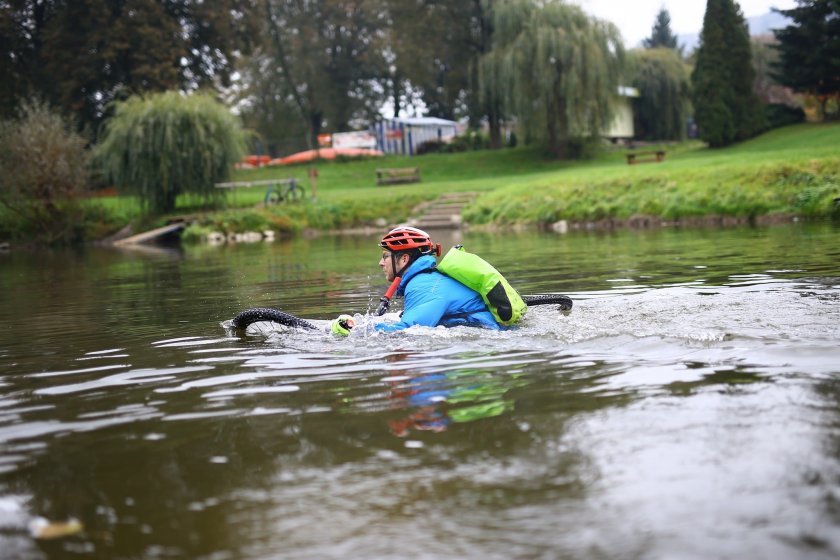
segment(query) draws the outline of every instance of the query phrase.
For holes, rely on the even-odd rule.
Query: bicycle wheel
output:
[[[556,294],[539,294],[537,295],[528,295],[522,296],[523,301],[529,306],[553,304],[559,304],[560,310],[565,311],[571,310],[573,306],[573,300],[567,296]]]
[[[302,200],[305,196],[305,192],[304,187],[298,185],[289,188],[286,193],[288,200],[293,201],[298,201]]]
[[[235,329],[245,330],[249,325],[259,322],[274,322],[286,326],[297,328],[303,328],[313,330],[318,330],[316,326],[306,320],[276,309],[270,308],[252,308],[239,313],[232,319],[231,324]]]

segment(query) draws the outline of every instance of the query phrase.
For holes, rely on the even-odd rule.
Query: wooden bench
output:
[[[407,183],[414,183],[420,181],[420,169],[415,167],[413,168],[400,168],[376,169],[377,185],[385,185]]]
[[[630,153],[626,154],[627,162],[630,165],[641,163],[654,162],[661,162],[664,160],[666,152],[661,150],[655,151],[646,151]]]

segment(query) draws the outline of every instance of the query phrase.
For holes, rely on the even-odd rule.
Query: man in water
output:
[[[478,293],[446,275],[437,271],[435,255],[440,255],[440,245],[434,244],[427,233],[417,228],[402,226],[392,230],[383,237],[379,245],[383,249],[379,264],[389,284],[399,279],[396,295],[404,297],[404,309],[398,323],[379,323],[373,327],[380,331],[391,332],[417,325],[433,327],[440,325],[448,327],[463,325],[477,326],[497,330],[501,328]],[[354,325],[353,319],[348,315],[343,315],[331,323],[331,329],[334,334],[347,335]]]

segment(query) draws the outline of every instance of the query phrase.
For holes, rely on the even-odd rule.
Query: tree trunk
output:
[[[503,143],[501,131],[500,113],[497,103],[491,103],[488,109],[488,113],[487,114],[491,149],[499,149],[503,147]]]
[[[176,207],[177,194],[174,188],[170,188],[165,191],[164,195],[162,213],[170,213],[174,211]]]
[[[275,20],[271,0],[266,0],[265,5],[270,35],[275,49],[275,53],[281,69],[281,75],[284,79],[288,88],[292,95],[301,117],[305,120],[309,117],[310,122],[307,126],[311,126],[312,115],[311,104],[306,104],[298,90],[296,82],[293,78],[284,47],[283,39],[280,35],[280,30]],[[310,138],[306,138],[310,149],[312,149],[312,143]],[[314,138],[317,146],[317,131]],[[317,130],[320,131],[320,123]]]
[[[557,159],[562,159],[564,155],[563,147],[559,137],[557,116],[558,110],[554,103],[549,102],[547,109],[547,131],[547,140],[549,152]]]
[[[392,82],[392,90],[394,113],[395,118],[399,117],[401,109],[401,92],[402,94],[401,85],[401,78],[399,72],[397,72],[393,75]]]
[[[322,130],[323,116],[321,111],[312,111],[309,116],[310,136],[310,149],[317,148],[319,147],[318,138]]]

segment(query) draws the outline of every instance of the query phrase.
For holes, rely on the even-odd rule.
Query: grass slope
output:
[[[391,156],[360,161],[318,162],[317,196],[301,202],[263,206],[265,187],[249,187],[230,192],[216,210],[207,210],[202,200],[187,196],[178,197],[178,214],[198,217],[197,225],[188,229],[185,239],[199,239],[211,230],[230,232],[271,229],[281,233],[292,233],[307,228],[330,229],[389,224],[408,219],[414,206],[450,191],[474,191],[480,194],[464,212],[464,219],[472,225],[547,225],[563,219],[573,222],[607,221],[613,223],[647,217],[668,220],[687,220],[711,216],[746,218],[773,215],[840,216],[840,124],[805,124],[778,129],[728,149],[709,150],[697,141],[668,146],[665,162],[627,166],[624,149],[608,148],[590,161],[554,161],[533,147],[448,154],[430,154],[419,157]],[[134,198],[92,199],[85,228],[88,239],[101,238],[131,221],[137,231],[165,223],[171,216],[144,219]],[[313,195],[307,176],[310,165],[239,170],[231,180],[250,181],[296,177]],[[422,183],[376,187],[375,169],[383,167],[420,167]],[[24,230],[0,210],[0,238]]]
[[[671,220],[708,216],[752,217],[779,214],[822,216],[837,214],[840,186],[840,124],[805,124],[778,129],[728,149],[710,150],[695,142],[666,147],[668,154],[664,162],[627,166],[624,149],[608,149],[589,162],[559,162],[546,158],[534,148],[428,155],[413,158],[396,156],[355,162],[322,162],[316,165],[319,173],[316,202],[271,209],[272,214],[303,226],[328,227],[356,225],[385,217],[389,222],[406,218],[409,206],[449,191],[476,191],[483,194],[465,211],[465,219],[472,224],[547,224],[563,219],[574,221],[625,220],[642,215]],[[374,187],[377,167],[419,166],[423,180],[420,184]],[[267,168],[237,172],[236,181],[295,176],[300,180],[306,178],[307,166]],[[263,189],[248,189],[251,193],[236,193],[242,204],[253,205],[262,200]]]
[[[840,194],[840,125],[801,125],[775,131],[737,146],[722,150],[690,149],[667,155],[665,163],[629,166],[621,162],[604,161],[603,165],[566,170],[498,189],[478,200],[464,215],[469,223],[548,223],[563,219],[574,221],[625,220],[642,215],[674,220],[707,216],[753,217],[780,214],[811,216],[837,215],[838,209],[835,200]]]

